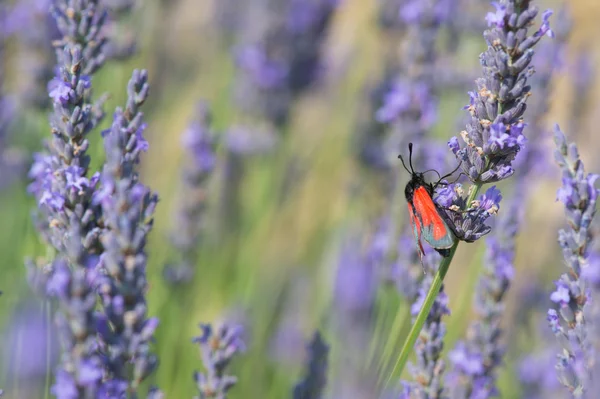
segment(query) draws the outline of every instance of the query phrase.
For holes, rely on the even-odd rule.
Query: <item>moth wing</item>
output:
[[[452,247],[454,240],[451,231],[446,222],[439,213],[439,211],[425,187],[421,186],[416,189],[413,196],[413,203],[415,219],[420,219],[420,236],[434,248],[439,249],[446,249]]]
[[[413,232],[418,248],[420,259],[424,254],[424,250],[422,246],[421,239],[421,222],[419,217],[415,214],[413,206],[409,202],[408,206],[410,221],[413,228]]]

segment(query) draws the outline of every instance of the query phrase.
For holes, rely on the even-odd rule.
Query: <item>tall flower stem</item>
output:
[[[421,309],[417,315],[414,322],[401,350],[400,354],[388,378],[388,384],[395,375],[401,375],[407,362],[409,354],[414,347],[419,334],[423,327],[430,312],[436,298],[442,286],[444,279],[452,261],[459,242],[457,239],[451,248],[448,256],[443,258],[435,275],[433,281],[424,301]],[[478,194],[482,186],[482,183],[475,183],[466,204],[471,204]]]

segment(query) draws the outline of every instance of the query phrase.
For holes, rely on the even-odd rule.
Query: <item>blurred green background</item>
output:
[[[138,54],[124,63],[109,62],[94,79],[94,93],[111,92],[111,97],[105,107],[109,117],[116,105],[124,103],[126,83],[133,68],[147,68],[150,74],[151,94],[145,112],[150,150],[143,157],[143,181],[161,195],[149,248],[148,270],[150,314],[160,317],[155,349],[162,363],[150,382],[159,386],[169,398],[186,398],[194,395],[193,370],[201,369],[200,355],[190,338],[199,334],[198,323],[232,319],[247,325],[247,352],[234,362],[232,370],[240,379],[230,398],[285,398],[301,374],[305,343],[318,328],[331,346],[329,378],[333,385],[355,361],[359,380],[373,383],[373,372],[399,349],[382,353],[371,349],[393,337],[399,344],[411,323],[394,287],[383,285],[378,289],[371,346],[347,348],[347,331],[338,327],[332,294],[338,262],[337,251],[344,233],[355,227],[373,230],[369,222],[383,209],[376,175],[361,169],[354,156],[351,139],[359,111],[366,100],[363,92],[366,82],[376,81],[381,74],[383,55],[390,44],[376,23],[376,0],[342,0],[324,49],[329,68],[322,83],[300,97],[293,107],[290,123],[276,150],[245,161],[240,203],[240,220],[234,231],[224,234],[206,233],[194,282],[186,288],[174,290],[162,278],[162,266],[177,257],[167,238],[173,230],[182,155],[179,136],[193,116],[196,101],[206,99],[213,110],[215,130],[222,131],[233,124],[249,122],[233,105],[231,92],[235,72],[228,46],[214,26],[212,1],[179,0],[174,2],[146,0],[135,9],[130,22],[136,31],[140,46]],[[564,223],[562,211],[554,196],[560,182],[558,174],[538,183],[526,207],[528,216],[517,242],[516,276],[509,295],[505,317],[506,339],[511,342],[500,385],[503,398],[520,397],[514,367],[524,349],[535,346],[535,333],[545,309],[534,311],[527,323],[516,318],[523,297],[519,293],[536,279],[550,292],[563,264],[556,240],[558,228]],[[0,331],[8,332],[14,320],[34,296],[27,284],[23,259],[46,254],[29,216],[36,203],[25,192],[27,181],[21,180],[0,192]],[[548,124],[560,123],[569,139],[577,141],[588,171],[599,171],[600,142],[597,133],[600,104],[598,80],[594,79],[575,131],[567,130],[572,123],[571,105],[577,96],[572,76],[565,72],[555,75]],[[447,349],[463,336],[471,314],[471,302],[485,243],[461,244],[446,281],[452,315],[446,319],[448,327]],[[585,49],[598,73],[600,25],[597,21],[600,2],[593,0],[570,0],[574,23],[566,57],[570,60]],[[17,124],[15,141],[28,150],[40,150],[40,139],[49,133],[46,114],[25,111]],[[468,101],[467,93],[442,93],[441,116],[434,135],[445,140],[456,133],[456,116]],[[5,356],[0,368],[0,386],[10,387],[7,398],[42,397],[24,381],[6,381],[19,365]],[[479,35],[462,42],[461,61],[466,70],[476,70],[484,43]],[[218,208],[222,158],[210,185],[209,211]],[[96,167],[102,163],[103,150],[98,137],[94,137],[91,153]],[[283,186],[291,159],[301,166],[289,185]],[[389,330],[398,312],[401,317],[402,330]],[[400,202],[396,214],[403,218],[404,202]],[[29,346],[23,338],[9,344]],[[9,68],[8,75],[19,75],[20,71]],[[6,338],[0,349],[8,353]],[[278,334],[283,334],[283,342],[276,345]]]

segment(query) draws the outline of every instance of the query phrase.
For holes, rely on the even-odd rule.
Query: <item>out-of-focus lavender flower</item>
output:
[[[135,70],[128,84],[128,97],[125,109],[117,108],[114,115],[112,127],[103,133],[106,159],[100,180],[100,187],[92,200],[102,208],[103,229],[100,239],[104,248],[98,267],[100,274],[96,281],[106,317],[106,326],[100,329],[101,343],[109,364],[109,374],[112,381],[132,392],[136,392],[140,384],[157,367],[157,359],[149,347],[159,320],[147,316],[148,311],[145,296],[147,290],[146,271],[147,256],[145,247],[148,234],[152,228],[153,216],[158,197],[139,181],[138,165],[142,151],[146,151],[148,144],[143,136],[144,125],[143,115],[139,109],[148,96],[147,71]]]
[[[378,221],[369,235],[356,234],[347,238],[340,248],[334,283],[333,294],[335,342],[343,355],[332,359],[340,364],[338,373],[332,380],[332,396],[339,397],[370,398],[377,394],[376,384],[377,378],[373,371],[365,367],[365,358],[363,353],[355,348],[367,347],[372,336],[376,293],[377,274],[383,269],[389,249],[392,225],[390,216],[385,216]]]
[[[23,163],[17,150],[9,147],[9,135],[12,123],[14,119],[14,113],[16,109],[11,98],[5,95],[3,86],[4,82],[4,65],[0,64],[0,168],[2,172],[0,175],[0,189],[9,185],[20,173]],[[4,38],[0,30],[0,60],[4,60]],[[0,7],[0,20],[1,22],[3,10]]]
[[[451,359],[453,363],[453,369],[448,378],[451,398],[491,397],[497,395],[496,381],[498,368],[501,364],[505,350],[501,342],[502,332],[500,325],[504,309],[504,298],[510,286],[514,273],[515,239],[522,217],[523,192],[518,185],[516,192],[503,215],[496,224],[493,235],[487,239],[487,249],[483,263],[484,267],[477,285],[474,301],[476,320],[469,325],[467,332],[467,339],[463,342],[459,342],[452,352]]]
[[[590,305],[589,290],[582,274],[589,268],[589,247],[591,240],[591,223],[595,214],[598,191],[595,185],[598,175],[585,173],[583,162],[580,159],[575,143],[568,144],[564,135],[556,125],[555,132],[555,140],[556,146],[555,159],[562,171],[562,185],[556,196],[565,205],[565,213],[569,224],[568,228],[559,231],[559,241],[568,271],[555,282],[556,288],[550,298],[558,307],[548,310],[548,320],[551,328],[563,347],[562,352],[557,355],[558,361],[556,366],[560,382],[574,395],[585,395],[591,388],[590,374],[594,364],[594,353],[588,335],[589,329],[585,315]]]
[[[219,398],[223,399],[227,397],[227,393],[237,382],[237,378],[227,374],[229,364],[238,354],[245,351],[245,346],[242,337],[243,332],[241,326],[231,326],[224,324],[219,325],[215,328],[209,324],[199,324],[203,334],[193,339],[193,342],[199,344],[203,365],[206,371],[205,373],[199,372],[194,372],[194,379],[196,383],[199,395],[194,398],[198,399]]]
[[[385,145],[388,129],[388,125],[379,121],[374,117],[379,109],[383,108],[383,103],[387,94],[391,91],[394,83],[394,79],[398,72],[396,67],[389,66],[382,77],[379,82],[370,83],[366,90],[365,96],[369,99],[363,102],[366,104],[364,111],[360,113],[355,134],[355,142],[354,144],[356,156],[362,165],[376,170],[385,171],[389,170],[391,166],[388,159]]]
[[[1,359],[8,372],[5,388],[10,395],[14,385],[20,385],[20,397],[36,397],[43,385],[46,373],[52,373],[52,370],[48,370],[48,365],[53,366],[58,360],[59,349],[55,330],[50,317],[44,309],[40,309],[39,304],[28,303],[23,306],[18,306],[1,334],[2,339],[0,346]]]
[[[469,193],[465,193],[460,183],[455,184],[449,184],[441,189],[436,194],[435,201],[441,206],[445,208],[444,211],[450,221],[449,225],[453,230],[455,235],[462,240],[468,242],[472,242],[477,240],[491,231],[491,227],[485,224],[487,219],[498,212],[502,195],[495,185],[491,187],[477,199],[470,204],[466,204]]]
[[[404,0],[378,0],[379,11],[378,14],[378,21],[381,28],[385,30],[392,31],[402,31],[406,27],[404,23],[403,19],[399,18],[401,8],[406,1]]]
[[[383,99],[382,105],[376,112],[374,117],[378,122],[391,124],[391,132],[386,145],[392,153],[385,157],[391,159],[396,157],[398,152],[406,148],[407,142],[417,142],[423,138],[437,120],[437,100],[435,83],[437,54],[436,41],[440,29],[451,17],[453,9],[453,0],[430,0],[422,1],[414,0],[400,3],[398,16],[407,26],[406,46],[400,65],[400,70],[397,78]],[[423,146],[415,146],[416,151],[413,155],[413,163],[418,166],[425,159]]]
[[[222,174],[222,191],[220,201],[219,219],[224,231],[233,232],[238,228],[238,224],[240,220],[240,191],[242,182],[245,175],[246,163],[247,159],[253,156],[267,153],[273,149],[278,143],[278,139],[275,132],[269,129],[255,129],[238,125],[230,127],[224,134],[223,141],[226,153]]]
[[[134,55],[137,49],[136,39],[127,22],[128,17],[131,13],[132,9],[136,6],[137,0],[104,0],[103,4],[108,9],[110,18],[107,22],[105,35],[109,38],[105,51],[108,59],[117,60],[125,60]]]
[[[412,382],[403,381],[403,386],[411,392],[409,397],[422,398],[444,398],[443,375],[445,368],[445,363],[441,356],[444,346],[443,340],[447,329],[442,321],[443,316],[451,314],[448,305],[448,298],[444,291],[442,286],[416,342],[415,351],[417,359],[415,364],[409,364],[409,369],[414,379]],[[440,256],[435,251],[431,251],[423,257],[422,262],[426,274],[419,284],[417,296],[411,306],[411,313],[414,318],[420,310],[439,263]]]
[[[577,132],[582,131],[582,122],[585,121],[585,115],[589,108],[590,100],[590,95],[594,86],[597,75],[594,67],[595,63],[593,59],[592,53],[589,48],[582,48],[575,56],[571,64],[567,66],[568,76],[570,77],[574,94],[569,109],[570,131]]]
[[[319,399],[323,397],[323,393],[327,382],[327,369],[329,348],[324,341],[320,333],[316,331],[308,347],[308,360],[306,366],[305,374],[302,379],[294,388],[292,397],[295,399]]]
[[[505,0],[494,4],[496,11],[488,13],[486,19],[490,28],[483,33],[489,48],[480,57],[484,77],[477,80],[477,91],[470,92],[471,102],[464,108],[469,110],[472,119],[460,136],[466,145],[461,146],[457,137],[453,137],[449,144],[452,151],[461,162],[464,173],[476,184],[480,184],[498,181],[511,176],[514,172],[512,162],[521,147],[526,141],[523,131],[525,124],[522,119],[530,89],[528,78],[535,72],[530,64],[534,54],[533,48],[544,35],[554,36],[548,25],[552,11],[543,12],[541,27],[530,36],[528,30],[539,11],[528,1],[520,0]]]
[[[228,152],[238,155],[244,155],[246,156],[264,153],[270,151],[277,143],[278,139],[274,132],[270,130],[260,129],[254,129],[238,125],[236,125],[231,127],[225,132],[223,140],[226,148]]]
[[[57,29],[56,22],[49,12],[51,0],[26,0],[14,3],[8,14],[4,25],[7,33],[16,39],[15,55],[19,71],[28,78],[19,80],[18,95],[20,101],[27,105],[33,105],[38,108],[46,108],[50,103],[46,90],[46,84],[54,74],[54,52],[52,41],[60,38],[60,34]]]
[[[235,57],[239,72],[236,97],[241,107],[251,113],[261,115],[278,127],[284,125],[287,121],[292,101],[307,89],[318,79],[321,68],[321,53],[324,40],[338,0],[286,0],[277,3],[268,12],[270,16],[262,34],[249,43],[239,46],[235,51]]]
[[[545,346],[548,342],[544,342],[543,346],[540,349],[526,355],[519,365],[518,373],[522,388],[522,397],[534,399],[558,399],[564,397],[564,392],[560,387],[560,383],[557,378],[555,365],[556,359],[556,345],[551,345]]]
[[[182,139],[182,145],[187,153],[187,160],[182,169],[182,186],[177,214],[177,229],[172,235],[172,243],[180,255],[182,261],[177,265],[166,265],[164,272],[165,279],[172,283],[181,283],[190,280],[193,275],[196,263],[199,243],[203,228],[205,211],[207,199],[207,183],[216,165],[215,140],[214,133],[210,130],[211,118],[210,112],[206,104],[200,103],[197,108],[195,118],[184,133]]]

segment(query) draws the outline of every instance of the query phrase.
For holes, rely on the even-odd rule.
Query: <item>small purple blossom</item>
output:
[[[562,306],[568,305],[571,299],[569,293],[569,289],[568,285],[563,282],[559,280],[559,281],[555,282],[556,286],[556,290],[550,295],[550,300],[553,302],[558,304]]]
[[[485,224],[487,219],[498,212],[502,196],[496,186],[492,186],[476,200],[467,205],[467,197],[460,183],[446,185],[436,192],[435,202],[446,209],[444,211],[456,236],[463,241],[472,242],[477,240],[491,231],[491,227]]]
[[[493,26],[499,28],[504,28],[506,15],[507,15],[506,9],[507,9],[506,5],[495,2],[490,3],[496,8],[496,12],[488,12],[485,18],[489,28]]]

